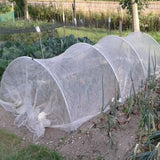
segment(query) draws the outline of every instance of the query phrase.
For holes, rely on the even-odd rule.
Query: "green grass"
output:
[[[152,36],[159,44],[160,42],[160,32],[156,32],[152,31],[147,33]]]
[[[32,21],[22,20],[17,20],[14,22],[9,21],[7,22],[0,22],[0,27],[5,27],[7,29],[22,29],[30,27],[34,27],[39,25],[39,26],[48,24],[48,22],[42,21],[34,21],[30,20]]]
[[[75,28],[73,27],[66,27],[65,31],[66,35],[74,34],[76,37],[85,37],[85,36],[87,37],[95,43],[103,37],[110,34],[115,35],[119,35],[119,32],[117,30],[113,31],[110,32],[112,33],[108,33],[108,30],[104,28],[90,28],[82,27],[78,27],[77,34],[77,36],[76,33]],[[64,35],[64,28],[62,27],[57,29],[58,33],[58,34],[60,37]],[[125,31],[124,33],[123,31],[123,36],[127,35],[127,33],[128,35],[130,31]]]
[[[105,36],[110,35],[115,35],[119,36],[119,31],[117,30],[112,30],[111,33],[108,33],[108,30],[103,28],[92,28],[78,27],[77,34],[77,36],[76,33],[75,28],[73,27],[66,27],[65,31],[66,35],[74,34],[76,37],[82,37],[86,36],[87,37],[95,43],[99,41],[99,40]],[[158,42],[160,43],[160,32],[157,32],[153,31],[151,32],[146,32],[150,35]],[[64,28],[62,27],[57,29],[59,37],[64,36]],[[131,31],[129,30],[127,31],[123,31],[122,36],[127,36]]]
[[[59,160],[63,159],[59,156],[59,154],[50,150],[45,147],[38,145],[32,145],[34,144],[30,145],[27,147],[21,150],[17,153],[7,157],[5,160]]]
[[[10,134],[2,130],[0,130],[0,160],[5,160],[5,159],[9,154],[16,153],[18,149],[21,145],[21,139],[16,136],[17,135],[11,134]]]
[[[62,160],[62,157],[57,153],[51,150],[50,150],[43,146],[39,145],[30,144],[26,144],[22,139],[17,136],[13,134],[8,133],[2,130],[0,130],[0,160]]]

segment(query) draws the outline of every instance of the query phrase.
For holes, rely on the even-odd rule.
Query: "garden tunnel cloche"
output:
[[[117,94],[123,102],[130,94],[131,88],[134,83],[134,89],[137,92],[142,81],[146,79],[148,75],[148,65],[151,74],[158,74],[160,63],[160,46],[154,39],[145,33],[137,32],[129,34],[127,37],[107,36],[102,39],[94,45],[83,43],[74,44],[59,56],[47,59],[35,59],[28,57],[20,57],[12,61],[6,69],[1,80],[0,93],[0,105],[6,110],[13,113],[15,116],[15,124],[18,126],[25,126],[38,137],[42,136],[45,131],[45,127],[59,128],[68,132],[75,130],[82,124],[93,117],[97,115],[102,111],[108,109],[111,101]]]

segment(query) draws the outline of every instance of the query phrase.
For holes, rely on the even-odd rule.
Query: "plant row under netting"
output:
[[[53,58],[45,59],[36,59],[28,57],[20,57],[11,62],[4,73],[2,78],[0,92],[0,105],[6,109],[6,110],[14,113],[16,117],[15,124],[19,126],[25,126],[38,137],[42,136],[45,131],[45,127],[59,128],[69,132],[75,130],[82,124],[91,118],[97,115],[101,112],[107,110],[110,103],[114,98],[116,99],[115,95],[119,95],[119,100],[123,101],[130,95],[133,90],[136,94],[142,82],[150,75],[157,75],[160,68],[160,46],[154,39],[145,33],[138,32],[129,34],[127,37],[107,36],[101,39],[97,44],[93,45],[82,43],[78,43],[71,46],[62,54]]]

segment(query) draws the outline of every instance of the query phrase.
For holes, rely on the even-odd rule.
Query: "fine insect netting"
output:
[[[131,88],[134,86],[135,91],[137,92],[142,80],[144,81],[147,77],[149,63],[151,67],[150,71],[152,75],[159,69],[151,66],[160,66],[160,52],[159,44],[149,36],[143,33],[133,33],[126,37],[108,36],[101,39],[98,43],[93,46],[85,43],[78,43],[73,45],[62,54],[56,57],[47,59],[33,59],[29,57],[20,57],[11,62],[7,68],[2,78],[0,92],[0,105],[6,109],[6,110],[14,113],[16,117],[15,124],[19,126],[25,126],[38,137],[44,134],[45,130],[45,127],[59,128],[69,132],[78,128],[81,124],[100,113],[102,111],[107,110],[112,100],[117,98],[118,95],[123,100],[130,95]]]
[[[123,38],[129,42],[132,47],[133,48],[135,49],[140,60],[142,64],[144,69],[145,77],[149,76],[148,75],[148,71],[150,71],[150,74],[154,74],[152,73],[159,71],[160,67],[160,45],[150,36],[148,34],[142,33],[136,32],[138,33],[132,33],[127,36],[128,37]]]
[[[143,80],[144,79],[144,75],[143,68],[139,59],[137,56],[136,51],[134,51],[132,47],[122,38],[115,36],[107,36],[103,38],[94,46],[109,60],[115,74],[118,79],[120,90],[120,95],[124,100],[130,93],[130,92],[132,84],[132,80],[133,78],[135,89],[137,90],[142,79]]]

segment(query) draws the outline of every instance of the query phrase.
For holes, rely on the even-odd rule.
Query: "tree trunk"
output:
[[[73,17],[76,18],[76,4],[75,0],[73,0],[72,8],[73,10]]]
[[[139,22],[138,9],[137,2],[136,4],[135,0],[131,0],[132,4],[132,31],[135,32],[139,32],[140,30]]]
[[[25,19],[29,20],[27,19],[29,19],[28,6],[28,1],[26,0],[24,0],[24,13]]]

